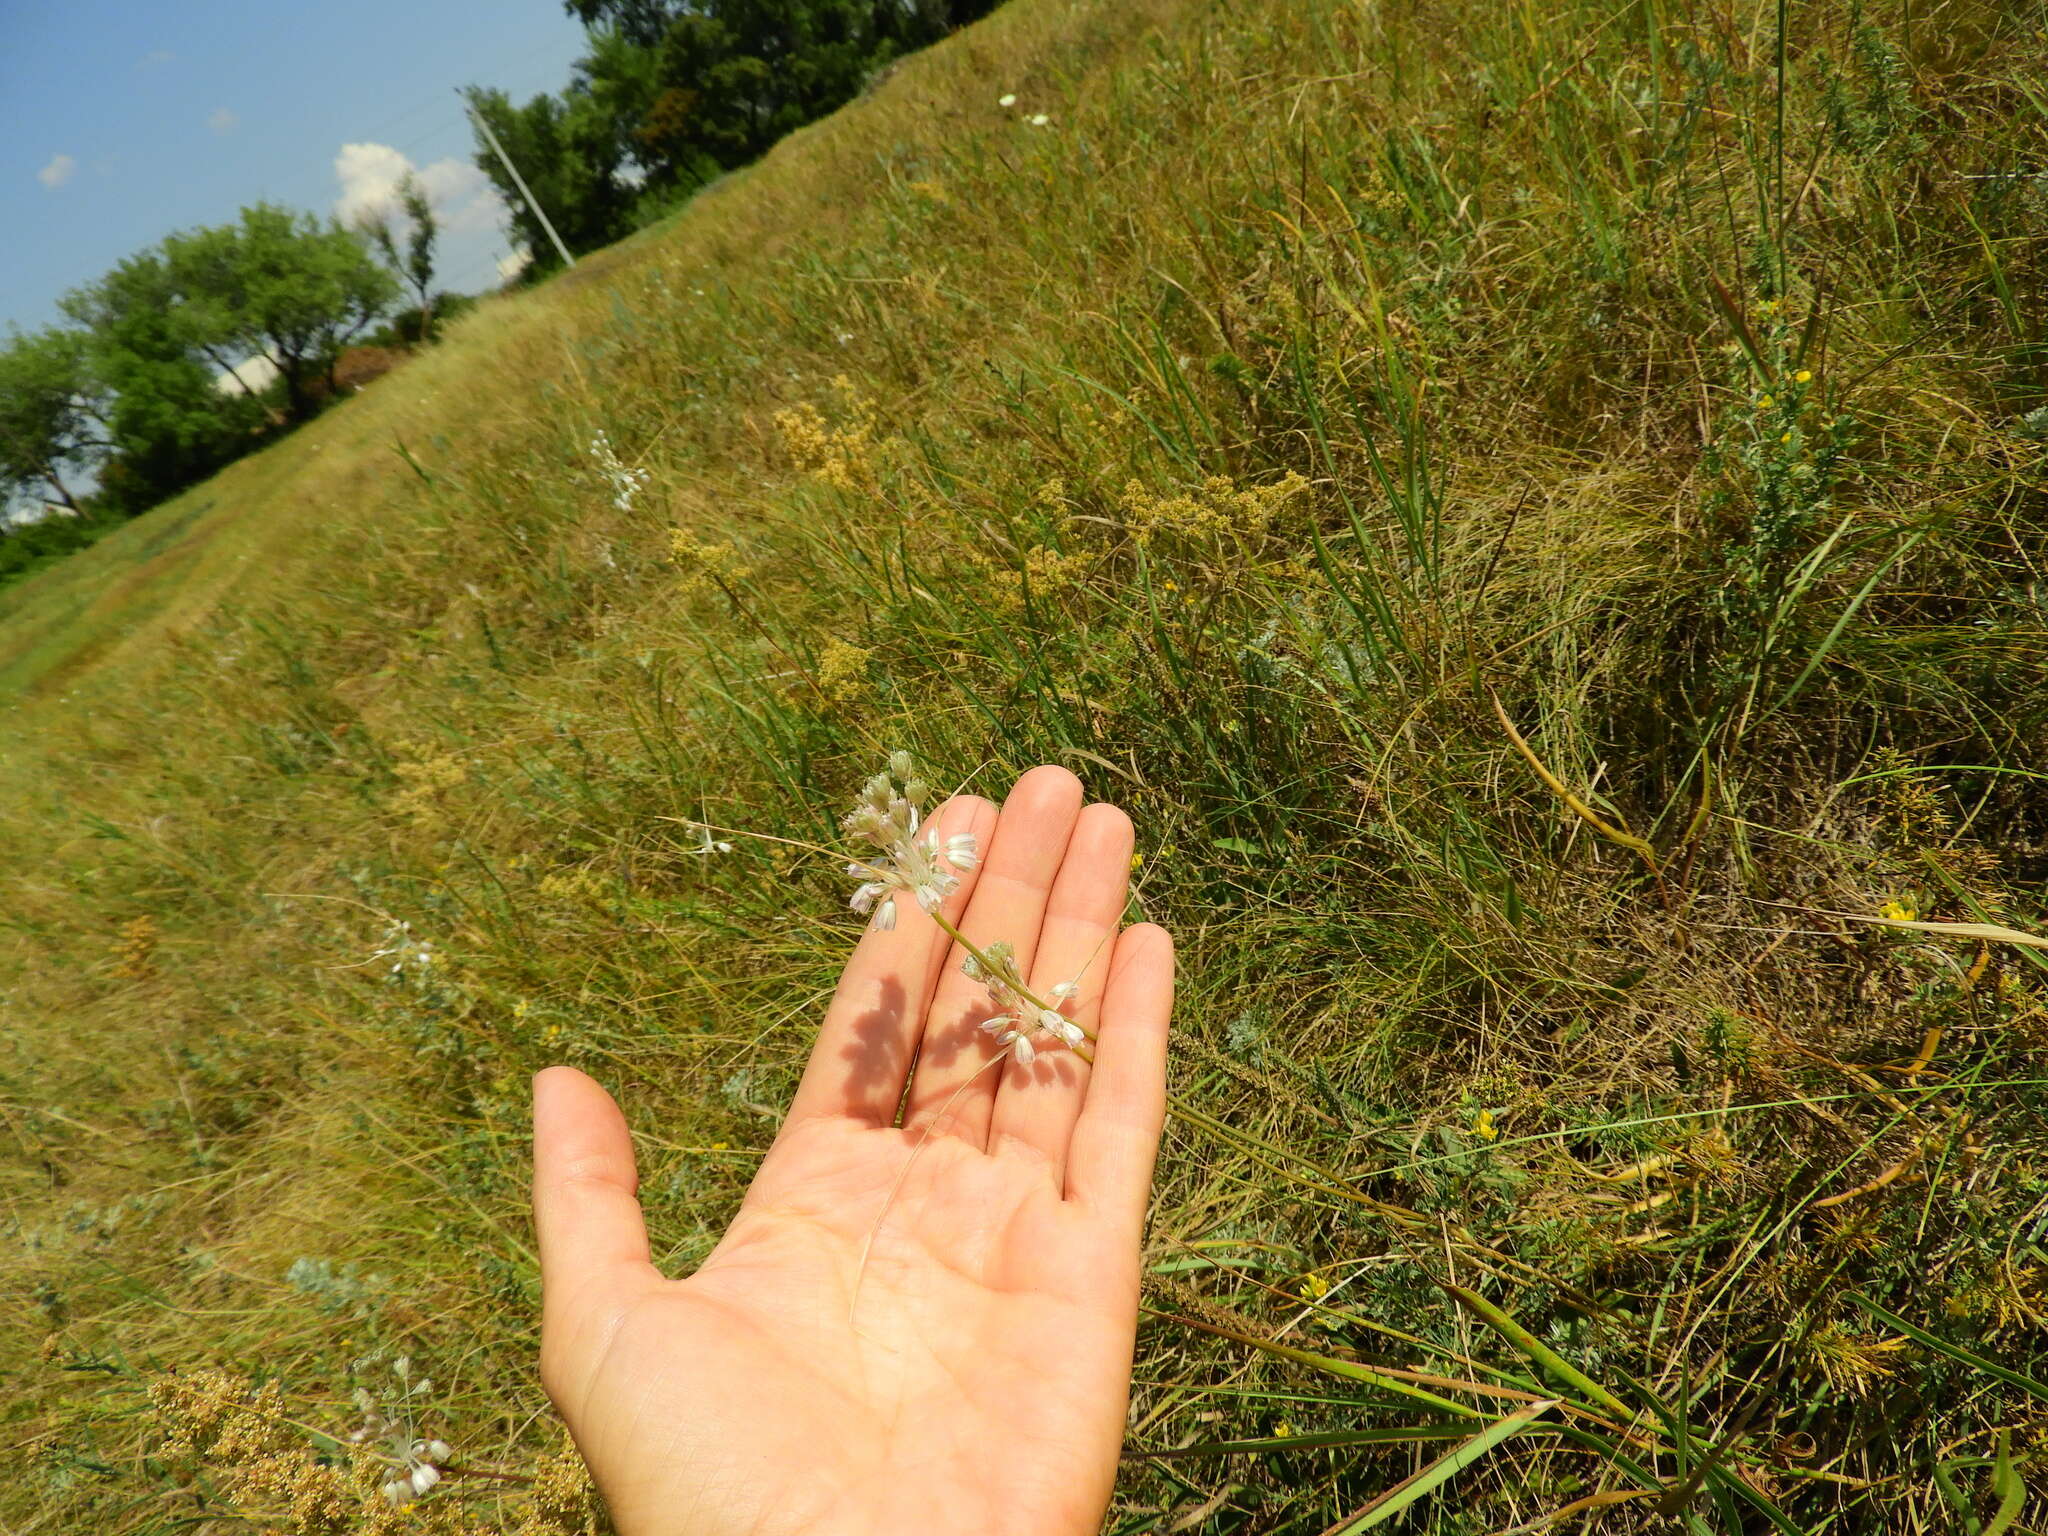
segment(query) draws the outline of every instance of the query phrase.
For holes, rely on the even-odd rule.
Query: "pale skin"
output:
[[[949,899],[944,914],[976,945],[1009,939],[1034,991],[1079,980],[1067,1012],[1098,1038],[1087,1054],[1048,1050],[1029,1068],[1005,1058],[975,1025],[990,1012],[985,990],[961,973],[959,946],[907,901],[894,931],[866,930],[844,972],[787,1116],[726,1236],[693,1276],[670,1280],[651,1261],[626,1121],[605,1091],[577,1070],[553,1067],[535,1079],[535,1209],[545,1289],[541,1373],[625,1536],[795,1536],[799,1533],[1060,1536],[1097,1532],[1110,1497],[1124,1429],[1138,1304],[1141,1232],[1162,1120],[1174,953],[1166,932],[1150,924],[1121,929],[1133,841],[1129,820],[1110,804],[1088,805],[1072,773],[1044,766],[1022,776],[1002,805],[960,796],[936,814],[941,837],[972,831],[984,856]]]

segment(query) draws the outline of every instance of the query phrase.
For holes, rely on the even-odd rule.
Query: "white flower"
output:
[[[997,1011],[979,1024],[980,1029],[995,1038],[998,1048],[1010,1050],[1021,1064],[1029,1065],[1040,1051],[1059,1044],[1078,1049],[1089,1037],[1079,1025],[1060,1012],[1057,1006],[1046,1006],[1033,996],[1018,971],[1012,947],[1006,941],[986,945],[981,953],[985,960],[970,953],[962,964],[964,972],[987,988]],[[1078,981],[1069,981],[1048,989],[1055,1005],[1078,993]]]
[[[949,837],[942,849],[936,829],[921,829],[923,806],[930,792],[907,753],[893,753],[886,770],[867,781],[854,808],[842,819],[842,829],[851,841],[871,847],[848,864],[847,873],[863,882],[850,899],[852,910],[863,915],[874,910],[876,927],[886,929],[895,926],[897,895],[907,893],[926,913],[937,913],[960,882],[953,870],[972,868],[977,851],[971,834]]]
[[[1015,93],[1006,93],[999,98],[998,105],[1006,110],[1016,105],[1017,97]]]
[[[409,1478],[399,1478],[388,1481],[381,1485],[382,1496],[395,1507],[403,1507],[416,1495]]]
[[[415,1494],[425,1494],[442,1480],[442,1473],[430,1463],[423,1463],[412,1470],[410,1481]]]
[[[698,855],[727,854],[734,851],[734,845],[728,841],[713,839],[710,827],[695,823],[694,827],[699,839],[697,846],[689,851]]]
[[[1049,115],[1042,113],[1032,115],[1026,120],[1030,126],[1041,128],[1048,126],[1050,122]]]
[[[650,483],[651,475],[647,470],[626,465],[618,457],[604,431],[599,430],[589,443],[589,452],[597,462],[599,472],[612,489],[614,507],[622,511],[631,510],[635,497]]]
[[[434,1463],[444,1463],[452,1458],[452,1449],[448,1443],[442,1440],[436,1439],[425,1442],[424,1454]]]

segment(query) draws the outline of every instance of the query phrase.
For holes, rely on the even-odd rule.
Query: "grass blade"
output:
[[[1407,1479],[1385,1491],[1355,1513],[1327,1530],[1323,1536],[1350,1536],[1374,1528],[1424,1498],[1456,1474],[1531,1425],[1542,1414],[1557,1406],[1557,1400],[1548,1400],[1530,1406],[1493,1423]]]
[[[2025,1392],[2043,1401],[2048,1401],[2048,1387],[2030,1377],[1997,1364],[1940,1338],[1891,1312],[1860,1293],[1850,1292],[1848,1298],[1876,1320],[1941,1355]]]
[[[1588,1399],[1627,1419],[1635,1417],[1635,1409],[1539,1340],[1505,1312],[1470,1290],[1447,1281],[1438,1281],[1440,1285],[1457,1300],[1498,1332],[1542,1370],[1578,1391]]]

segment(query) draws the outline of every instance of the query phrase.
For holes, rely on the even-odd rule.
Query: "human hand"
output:
[[[691,1278],[667,1280],[651,1264],[626,1121],[602,1088],[575,1069],[552,1067],[535,1079],[535,1209],[545,1290],[541,1372],[624,1536],[778,1536],[822,1532],[1056,1536],[1097,1531],[1111,1493],[1124,1427],[1138,1302],[1140,1237],[1162,1117],[1173,947],[1165,931],[1147,924],[1119,932],[1133,845],[1129,819],[1106,803],[1087,806],[1073,774],[1047,766],[1023,775],[1002,807],[961,796],[934,817],[941,838],[970,831],[987,855],[945,902],[945,916],[978,947],[1007,938],[1035,992],[1078,979],[1069,1014],[1094,1035],[1093,1064],[1064,1049],[987,1068],[995,1043],[976,1027],[992,1011],[985,988],[961,973],[961,949],[907,900],[893,930],[868,929],[847,965],[785,1122],[724,1239]]]

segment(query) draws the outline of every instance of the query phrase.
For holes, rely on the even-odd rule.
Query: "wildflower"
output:
[[[1774,398],[1770,393],[1765,393],[1758,398],[1757,405],[1760,409],[1768,409],[1774,406],[1775,402]]]
[[[1897,922],[1907,922],[1916,921],[1918,914],[1917,909],[1910,898],[1887,900],[1878,910],[1878,916],[1888,921]]]
[[[692,828],[696,833],[699,839],[697,846],[688,851],[694,854],[702,855],[719,854],[728,854],[734,851],[734,846],[730,841],[718,840],[714,841],[710,827],[700,824],[692,824]]]
[[[1079,992],[1078,981],[1064,982],[1048,990],[1049,1006],[1031,993],[1017,970],[1012,946],[1005,940],[986,946],[978,956],[970,952],[962,966],[967,976],[985,985],[998,1011],[978,1026],[995,1039],[999,1047],[1009,1049],[1020,1065],[1030,1066],[1041,1049],[1063,1044],[1073,1049],[1083,1045],[1089,1037],[1080,1026],[1061,1012],[1059,1007]]]
[[[590,454],[596,460],[599,471],[613,491],[613,504],[619,511],[630,511],[637,495],[649,484],[651,477],[647,470],[626,465],[616,454],[606,433],[600,429],[593,437],[589,445]]]
[[[1037,113],[1025,119],[1029,125],[1038,128],[1048,127],[1050,121],[1049,115],[1042,113]]]
[[[410,970],[416,977],[434,966],[437,959],[432,942],[414,937],[409,922],[394,921],[388,923],[382,940],[383,946],[371,954],[365,964],[385,959],[392,961],[387,974],[392,978],[401,978]]]
[[[1813,376],[1810,370],[1800,369],[1793,376],[1794,382],[1802,385],[1810,382]]]
[[[394,1507],[402,1507],[430,1491],[444,1479],[443,1467],[453,1458],[452,1446],[438,1438],[413,1438],[410,1431],[380,1411],[373,1396],[359,1387],[354,1397],[364,1416],[362,1423],[349,1437],[353,1444],[379,1443],[395,1470],[378,1488],[383,1498]],[[402,1382],[410,1375],[410,1361],[403,1357],[393,1365]],[[415,1395],[425,1383],[408,1385],[407,1396]]]
[[[1473,1123],[1472,1130],[1474,1135],[1484,1141],[1490,1142],[1498,1139],[1499,1132],[1490,1109],[1481,1109]]]
[[[906,893],[927,913],[936,913],[959,883],[954,870],[970,870],[978,860],[978,848],[972,834],[955,834],[941,845],[936,828],[920,831],[923,809],[930,790],[917,776],[908,752],[892,753],[887,769],[868,780],[855,807],[842,819],[842,830],[857,844],[867,844],[876,852],[848,863],[847,872],[863,881],[848,902],[857,915],[874,914],[874,927],[885,930],[895,927],[897,896]]]
[[[998,105],[1005,109],[1013,108],[1018,98],[1015,93],[1006,93],[999,98]]]

